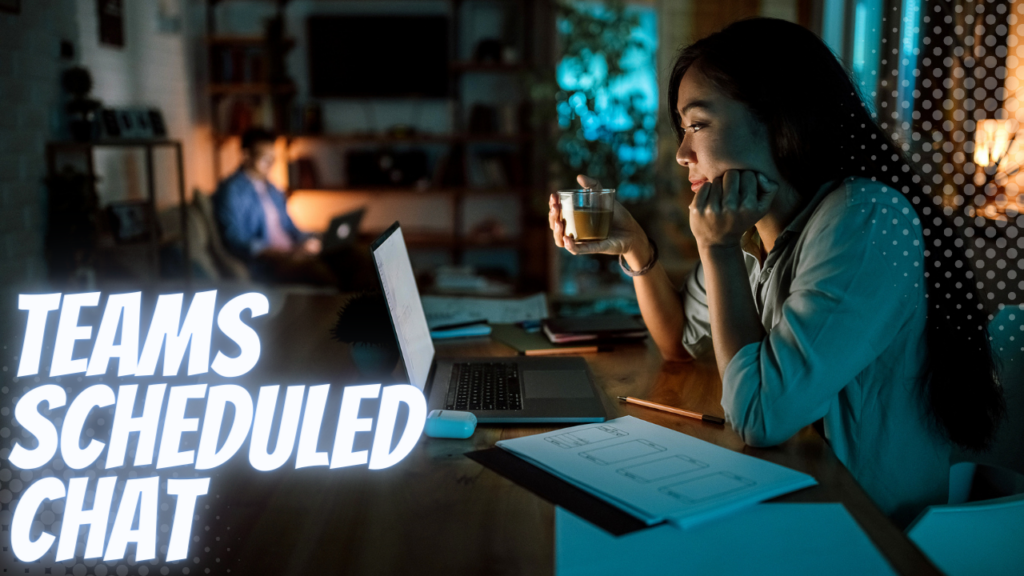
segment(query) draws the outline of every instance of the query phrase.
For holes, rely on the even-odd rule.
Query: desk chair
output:
[[[982,464],[1005,468],[1024,475],[1024,443],[1019,440],[1024,437],[1024,305],[1005,306],[998,312],[988,326],[991,348],[999,367],[1000,377],[1007,409],[1006,416],[997,433],[992,449],[983,454],[957,451],[951,458],[950,491],[950,505],[966,502],[974,473],[973,464]]]
[[[230,254],[224,246],[217,225],[211,198],[198,190],[194,190],[192,203],[188,207],[188,227],[191,264],[208,280],[235,280],[245,282],[250,280],[249,272],[245,264]]]
[[[1003,388],[1007,411],[1006,418],[997,434],[993,448],[989,453],[977,458],[970,458],[977,462],[1006,468],[1024,475],[1024,442],[1020,442],[1024,435],[1024,306],[1004,306],[990,323],[988,328],[992,350],[1000,365],[1000,378]]]
[[[908,529],[908,535],[937,566],[948,574],[1024,574],[1024,549],[1019,544],[1024,541],[1024,444],[1020,440],[1024,435],[1024,307],[1007,305],[994,317],[988,328],[992,350],[997,359],[1008,413],[998,432],[992,450],[983,454],[962,453],[954,455],[950,473],[949,505],[927,508]]]
[[[932,561],[938,568],[950,576],[983,574],[990,575],[1018,575],[1024,573],[1024,548],[1020,545],[1024,540],[1024,476],[1008,470],[978,464],[973,480],[972,497],[991,498],[962,504],[930,506],[908,528],[907,535]]]

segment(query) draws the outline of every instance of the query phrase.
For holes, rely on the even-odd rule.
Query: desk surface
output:
[[[423,437],[411,454],[391,469],[371,471],[363,467],[325,471],[284,469],[263,475],[239,468],[220,471],[210,491],[216,495],[209,511],[198,511],[208,533],[222,535],[198,552],[197,566],[230,567],[233,574],[269,573],[282,574],[316,573],[331,569],[349,574],[449,573],[454,574],[550,574],[554,568],[554,506],[467,458],[464,453],[493,446],[497,440],[549,431],[554,427],[482,427],[468,440],[442,440]],[[779,447],[764,450],[747,447],[732,429],[613,402],[616,396],[629,395],[722,416],[720,403],[721,385],[713,362],[664,363],[651,343],[585,356],[598,382],[610,418],[629,414],[694,436],[703,440],[814,475],[820,485],[777,499],[786,502],[842,502],[897,571],[902,574],[940,574],[907,538],[880,512],[816,432],[808,428]],[[337,385],[358,382],[345,345],[331,341],[327,333],[342,299],[330,296],[292,296],[262,330],[264,346],[261,374],[281,383],[331,383]],[[439,355],[513,355],[513,350],[484,338],[438,345]]]

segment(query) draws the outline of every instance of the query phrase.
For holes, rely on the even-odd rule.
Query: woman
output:
[[[800,26],[772,18],[741,21],[686,48],[676,61],[669,85],[671,115],[680,145],[675,158],[688,169],[694,197],[689,215],[701,262],[679,295],[658,263],[654,246],[621,204],[615,207],[611,236],[603,242],[578,243],[566,236],[556,196],[551,196],[549,220],[556,244],[575,254],[618,254],[624,269],[633,277],[640,308],[657,347],[667,360],[681,360],[712,346],[723,382],[722,404],[728,421],[750,446],[776,445],[820,418],[834,451],[881,508],[899,523],[908,523],[923,507],[947,500],[949,460],[952,443],[974,451],[987,447],[1004,408],[978,300],[961,241],[926,194],[900,150],[873,121],[843,67],[820,39]],[[579,184],[595,188],[600,184],[581,175]]]

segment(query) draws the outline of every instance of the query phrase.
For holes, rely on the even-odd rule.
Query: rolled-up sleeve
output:
[[[682,345],[693,356],[700,356],[712,347],[710,317],[702,265],[698,262],[697,266],[688,276],[681,292],[685,322],[683,328]],[[757,258],[752,254],[744,252],[745,265],[753,293],[760,270]]]
[[[699,262],[697,266],[688,276],[682,291],[683,312],[685,318],[682,343],[685,349],[693,356],[698,356],[710,346],[710,318],[704,282],[702,266]]]
[[[731,359],[723,375],[722,405],[730,423],[748,445],[765,446],[782,443],[805,426],[824,416],[840,391],[882,353],[905,322],[909,320],[924,291],[923,258],[919,229],[893,207],[869,201],[850,205],[842,200],[829,203],[826,214],[809,221],[788,294],[784,296],[778,321],[761,341],[746,345]]]

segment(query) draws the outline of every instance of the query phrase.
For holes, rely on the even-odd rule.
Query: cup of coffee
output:
[[[561,205],[561,217],[565,223],[565,234],[577,241],[594,241],[607,239],[609,233],[615,201],[615,189],[577,189],[575,190],[559,190],[558,194]]]

